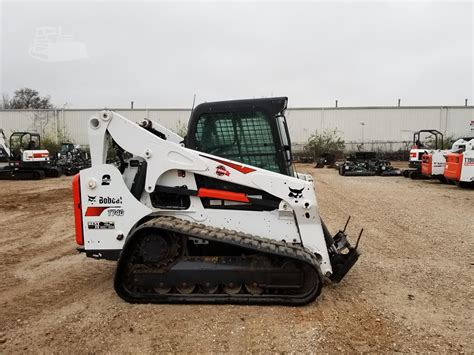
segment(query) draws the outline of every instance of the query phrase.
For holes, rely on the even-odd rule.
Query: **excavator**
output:
[[[5,136],[2,130],[0,130],[0,180],[39,180],[48,177],[59,177],[61,174],[60,170],[51,163],[49,151],[45,149],[41,149],[41,138],[39,134],[34,132],[15,132],[11,134],[9,141],[9,147],[7,147],[5,140]]]
[[[0,169],[2,169],[8,166],[8,162],[10,158],[10,150],[6,143],[6,138],[3,129],[0,129]]]
[[[187,136],[183,138],[157,123],[147,119],[136,123],[113,111],[105,110],[87,122],[92,166],[80,171],[73,179],[75,228],[78,250],[93,258],[118,261],[113,285],[117,294],[129,303],[208,303],[305,305],[320,295],[324,280],[340,282],[359,258],[358,246],[363,228],[354,246],[349,243],[345,228],[332,235],[320,217],[311,176],[297,172],[292,162],[291,142],[285,116],[288,99],[284,97],[273,98],[210,102],[198,105],[192,112],[189,122]],[[115,153],[118,164],[107,163],[109,149]]]

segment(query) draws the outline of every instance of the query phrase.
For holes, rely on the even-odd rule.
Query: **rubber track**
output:
[[[140,298],[130,297],[121,286],[121,270],[127,261],[119,259],[115,281],[115,288],[120,297],[129,302],[140,303],[226,303],[249,304],[270,304],[303,305],[312,301],[321,294],[322,278],[318,260],[314,254],[300,245],[295,245],[247,234],[224,228],[216,228],[170,216],[160,216],[146,222],[134,230],[134,233],[147,228],[155,228],[186,235],[186,236],[205,240],[224,243],[272,255],[298,260],[307,263],[315,270],[318,281],[318,286],[305,297],[298,295],[252,295],[248,294],[219,296],[214,294],[192,295],[157,295],[151,298]]]
[[[40,180],[45,178],[45,174],[44,171],[40,170],[22,170],[18,171],[4,170],[0,170],[0,180]],[[34,174],[38,173],[38,175]]]

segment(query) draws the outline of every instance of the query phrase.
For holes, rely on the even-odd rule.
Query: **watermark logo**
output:
[[[59,62],[79,60],[88,58],[88,54],[86,44],[79,41],[74,41],[73,35],[63,35],[61,27],[40,27],[36,29],[34,40],[29,49],[30,56],[41,61],[48,62]]]

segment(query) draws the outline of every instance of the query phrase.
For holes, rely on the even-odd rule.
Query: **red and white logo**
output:
[[[216,175],[221,176],[230,176],[230,172],[227,170],[225,166],[221,165],[220,165],[216,167]]]

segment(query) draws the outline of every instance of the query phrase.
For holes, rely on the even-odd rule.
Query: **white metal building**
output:
[[[294,108],[288,108],[286,115],[293,144],[299,150],[313,132],[328,129],[337,129],[346,143],[346,149],[354,149],[356,144],[365,143],[370,149],[393,150],[405,147],[412,140],[413,132],[422,129],[436,129],[442,132],[447,136],[460,136],[474,126],[474,106],[422,106],[418,107],[362,107],[326,108],[322,107]],[[87,122],[90,117],[98,113],[101,109],[65,109],[63,110],[0,110],[0,126],[8,137],[11,132],[24,130],[36,131],[45,136],[62,140],[66,138],[77,144],[87,145]],[[154,120],[175,131],[185,128],[190,115],[190,109],[115,109],[120,113],[132,120],[137,121],[146,118]]]

